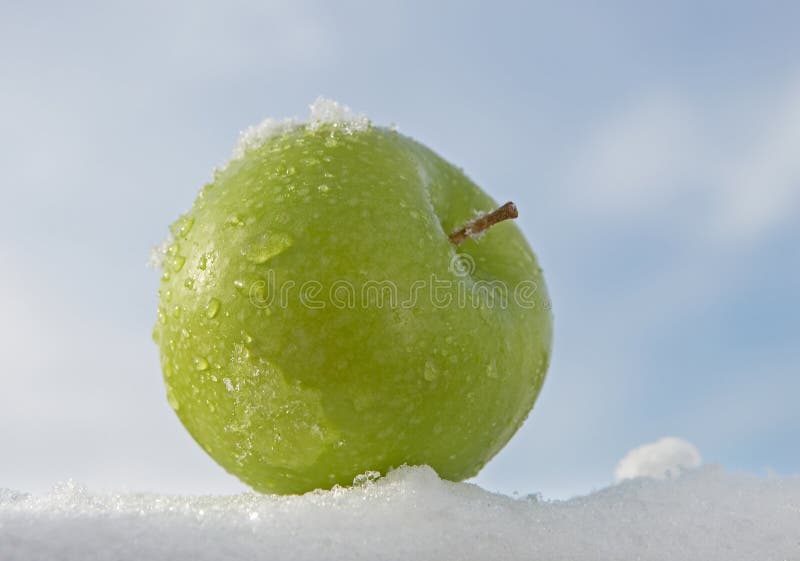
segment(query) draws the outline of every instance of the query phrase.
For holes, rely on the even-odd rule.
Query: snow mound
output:
[[[232,162],[242,158],[249,151],[262,145],[269,139],[286,133],[304,125],[308,126],[311,130],[315,130],[324,125],[330,125],[349,135],[366,129],[371,125],[369,120],[364,114],[356,114],[347,106],[323,97],[319,97],[309,106],[310,112],[308,121],[304,122],[294,118],[278,119],[268,118],[256,125],[251,126],[241,133],[235,146],[230,160],[222,169]]]
[[[695,446],[684,440],[674,437],[664,437],[653,443],[641,446],[628,452],[619,462],[615,470],[615,478],[617,482],[638,477],[650,477],[658,479],[672,478],[680,474],[682,470],[698,467],[702,461],[701,455]]]
[[[95,493],[72,483],[62,484],[43,497],[0,491],[0,560],[42,560],[230,560],[288,559],[299,560],[388,560],[395,559],[432,560],[544,559],[552,560],[769,560],[800,559],[800,477],[769,478],[730,474],[717,467],[705,467],[668,480],[636,479],[570,501],[548,502],[533,496],[518,499],[490,493],[472,484],[444,482],[429,467],[399,468],[383,478],[362,477],[357,487],[285,497],[251,494],[198,497]]]

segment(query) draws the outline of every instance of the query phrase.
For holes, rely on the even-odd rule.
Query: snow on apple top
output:
[[[304,121],[294,118],[276,119],[268,118],[257,124],[249,127],[241,132],[235,145],[230,159],[221,166],[214,170],[214,174],[223,171],[234,161],[241,159],[248,151],[260,147],[269,139],[286,133],[303,126],[308,126],[310,130],[315,130],[324,125],[330,125],[346,134],[363,131],[369,128],[371,124],[370,120],[363,114],[356,114],[348,106],[327,98],[320,96],[309,106],[310,112],[308,121]],[[165,240],[151,249],[147,265],[155,269],[162,269],[166,258],[166,250],[172,242],[172,237],[168,234]]]
[[[262,145],[269,139],[283,134],[305,125],[313,131],[323,125],[330,125],[337,128],[346,134],[367,130],[371,123],[369,119],[363,114],[356,114],[347,106],[320,96],[309,106],[310,112],[308,121],[304,122],[294,118],[278,119],[268,118],[256,125],[251,126],[241,132],[230,159],[221,169],[225,169],[231,162],[241,159],[249,151]]]

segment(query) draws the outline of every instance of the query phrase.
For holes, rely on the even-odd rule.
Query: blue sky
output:
[[[223,492],[243,489],[192,442],[166,404],[150,330],[155,314],[157,275],[144,267],[150,247],[162,239],[166,226],[190,204],[212,167],[226,160],[239,130],[268,116],[303,116],[317,95],[332,97],[431,146],[463,169],[498,200],[515,200],[521,211],[519,223],[537,252],[549,283],[556,321],[554,360],[540,400],[523,429],[475,480],[489,489],[564,497],[610,483],[615,463],[628,449],[670,434],[694,442],[707,460],[737,471],[800,473],[800,366],[800,259],[800,48],[798,3],[677,2],[663,3],[395,2],[59,3],[35,2],[0,4],[0,165],[3,171],[0,217],[2,390],[0,394],[0,486],[39,491],[68,476],[97,487],[184,492]]]

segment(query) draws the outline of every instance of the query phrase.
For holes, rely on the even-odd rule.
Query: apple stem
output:
[[[470,238],[477,238],[494,225],[500,222],[510,219],[514,219],[518,217],[518,213],[516,205],[512,202],[508,202],[489,213],[482,214],[470,221],[462,227],[449,235],[450,242],[457,246]]]

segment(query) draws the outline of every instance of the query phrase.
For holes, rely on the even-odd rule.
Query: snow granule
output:
[[[118,560],[176,561],[289,559],[296,560],[504,560],[642,560],[763,561],[800,559],[800,477],[759,477],[728,473],[712,465],[667,480],[635,479],[568,501],[544,501],[536,496],[513,498],[488,492],[475,485],[443,481],[428,467],[403,467],[377,480],[365,475],[358,486],[284,497],[249,493],[231,496],[175,496],[95,493],[73,483],[62,484],[42,497],[0,490],[0,560],[24,561],[113,559]]]

